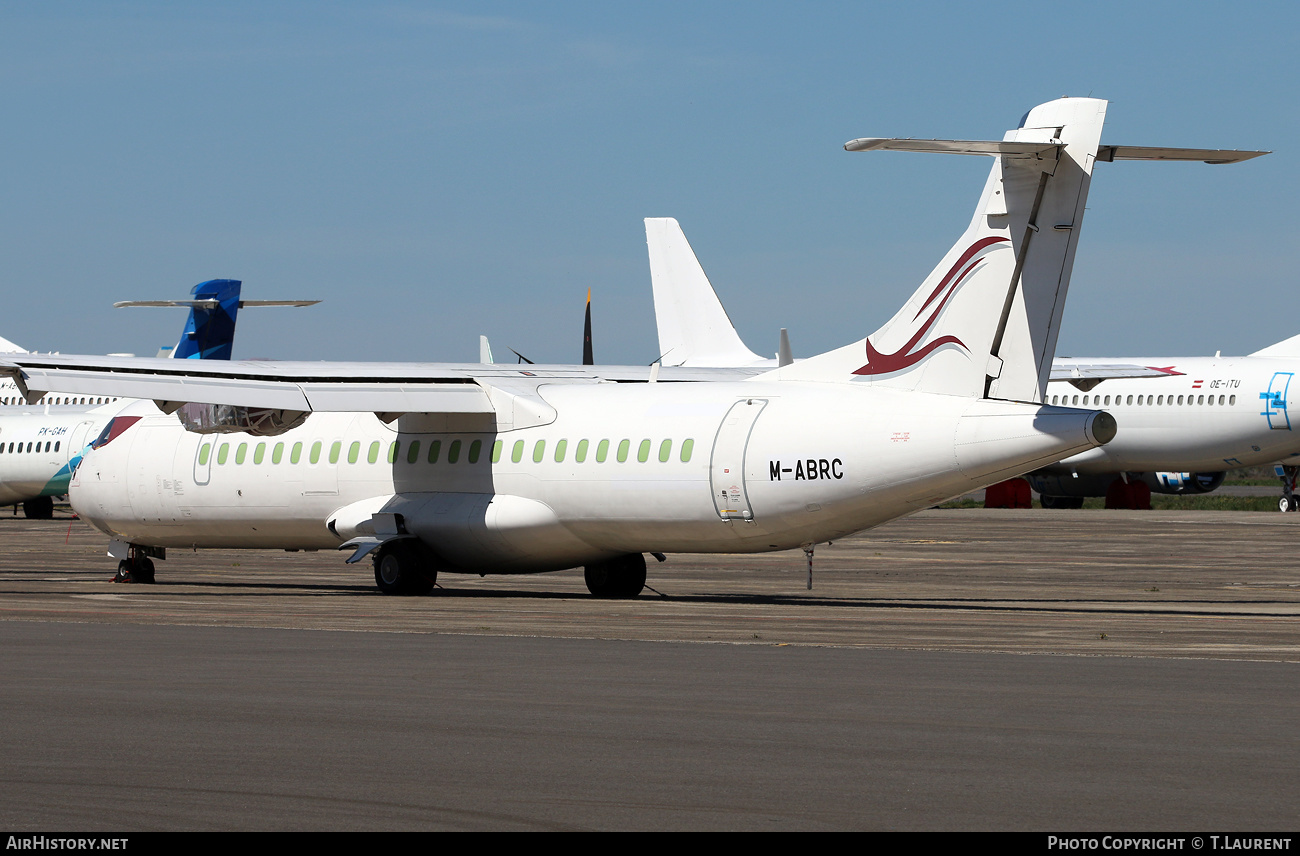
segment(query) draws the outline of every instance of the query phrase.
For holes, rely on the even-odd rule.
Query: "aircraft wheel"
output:
[[[421,595],[430,592],[436,580],[436,567],[427,549],[421,549],[423,545],[404,539],[384,546],[378,551],[374,561],[376,584],[382,593],[392,595]]]
[[[1293,496],[1290,497],[1284,496],[1279,499],[1279,511],[1284,512],[1295,512],[1300,505],[1300,500]]]
[[[151,584],[155,582],[155,566],[148,557],[141,557],[134,560],[124,559],[120,561],[113,582]]]
[[[646,564],[643,554],[630,554],[584,567],[584,578],[590,593],[597,597],[612,598],[633,598],[638,596],[644,588],[646,579]]]
[[[53,497],[37,497],[23,502],[23,506],[25,517],[29,519],[51,519],[53,516]]]
[[[135,582],[142,583],[151,584],[155,583],[155,568],[153,562],[147,557],[143,557],[138,560],[133,574]]]

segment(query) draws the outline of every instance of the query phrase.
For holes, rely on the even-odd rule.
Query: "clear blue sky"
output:
[[[182,297],[201,279],[242,278],[247,298],[323,298],[316,308],[242,315],[236,356],[312,359],[476,360],[478,333],[540,361],[578,361],[584,293],[593,289],[598,362],[647,363],[657,356],[642,217],[678,217],[746,341],[758,352],[775,351],[778,327],[789,327],[798,357],[866,336],[901,304],[967,224],[989,164],[980,158],[844,153],[842,142],[859,136],[1000,137],[1032,105],[1067,94],[1110,98],[1106,143],[1272,149],[1276,154],[1241,165],[1106,163],[1097,168],[1059,352],[1079,356],[1244,353],[1300,332],[1296,293],[1300,4],[1090,3],[1071,6],[836,3],[78,3],[0,4],[0,99],[5,167],[0,177],[0,335],[41,351],[150,353],[179,333],[179,310],[111,310],[113,300]]]

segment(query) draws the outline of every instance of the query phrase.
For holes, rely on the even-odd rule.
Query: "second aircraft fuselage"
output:
[[[1247,356],[1243,357],[1170,358],[1158,361],[1161,368],[1172,372],[1168,377],[1104,381],[1086,393],[1060,382],[1050,384],[1046,402],[1062,406],[1102,409],[1113,414],[1122,428],[1113,443],[1086,451],[1061,462],[1056,468],[1088,473],[1176,471],[1213,472],[1276,462],[1300,453],[1300,383],[1294,380],[1300,372],[1300,358]],[[1113,362],[1152,365],[1152,358],[1116,358]]]

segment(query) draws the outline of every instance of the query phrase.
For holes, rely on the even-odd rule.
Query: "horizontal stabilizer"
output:
[[[912,152],[996,156],[1011,159],[1042,159],[1055,157],[1055,151],[1061,147],[1059,142],[1033,142],[890,138],[859,138],[846,143],[843,147],[848,151],[905,151]],[[1271,153],[1267,151],[1099,145],[1095,160],[1102,162],[1121,160],[1187,161],[1214,164],[1236,163]]]
[[[172,307],[213,310],[221,305],[219,300],[213,299],[193,300],[122,301],[113,303],[114,308],[143,307],[155,308]],[[238,304],[239,308],[281,306],[302,307],[315,305],[322,301],[316,300],[240,300]]]
[[[907,151],[911,152],[998,156],[1016,159],[1030,159],[1051,156],[1062,146],[1059,142],[990,141],[899,138],[859,138],[846,143],[843,148],[848,151]]]
[[[1210,164],[1223,164],[1240,162],[1270,153],[1265,151],[1202,149],[1155,147],[1117,146],[1103,145],[1099,146],[1096,160],[1104,162],[1111,162],[1117,160],[1149,160],[1198,161]]]

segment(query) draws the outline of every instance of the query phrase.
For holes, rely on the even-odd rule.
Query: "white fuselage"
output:
[[[43,496],[59,496],[67,493],[70,477],[86,444],[95,438],[126,401],[92,408],[77,406],[29,406],[0,409],[0,503],[16,503]]]
[[[1156,365],[1177,373],[1167,377],[1106,380],[1085,394],[1065,383],[1051,383],[1045,400],[1052,405],[1103,409],[1114,415],[1122,428],[1112,443],[1083,452],[1061,462],[1056,468],[1088,473],[1147,472],[1169,471],[1212,472],[1276,462],[1300,454],[1300,382],[1293,382],[1300,369],[1300,357],[1245,356],[1241,357],[1149,358],[1114,359],[1116,363]],[[1110,360],[1089,360],[1099,365]]]
[[[143,418],[105,446],[87,453],[72,482],[71,499],[79,515],[120,541],[146,545],[307,549],[335,547],[369,527],[372,514],[382,510],[402,513],[408,529],[461,569],[483,572],[525,572],[560,569],[621,554],[648,552],[765,551],[821,542],[861,530],[1092,446],[1093,412],[839,384],[775,382],[726,382],[693,384],[550,384],[538,391],[553,413],[531,427],[497,431],[492,416],[405,416],[390,426],[369,413],[315,413],[301,426],[279,436],[194,435],[144,401],[123,412]]]

